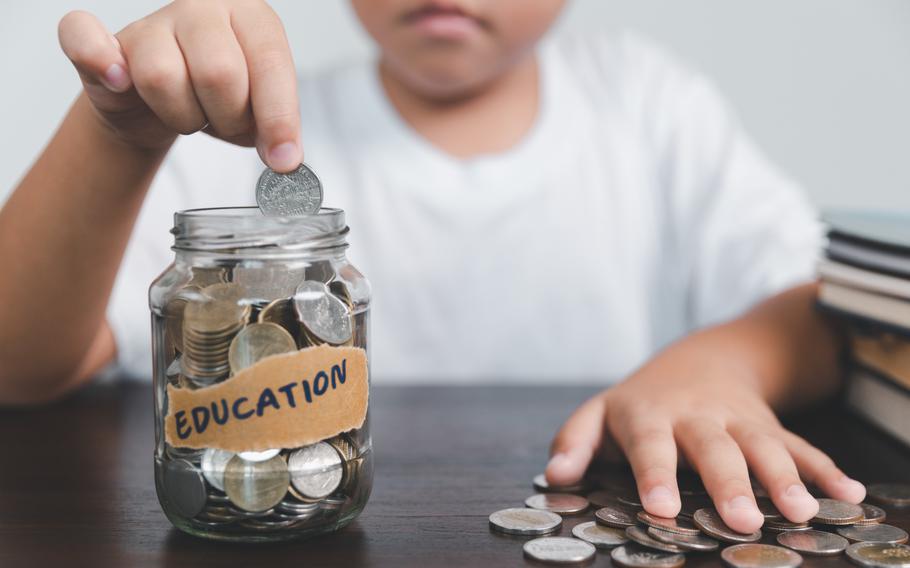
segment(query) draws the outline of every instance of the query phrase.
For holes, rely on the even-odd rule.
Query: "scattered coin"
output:
[[[874,501],[888,505],[901,507],[906,506],[910,506],[910,484],[892,483],[877,483],[866,486],[868,496]]]
[[[575,564],[587,562],[593,559],[596,551],[595,547],[591,544],[578,539],[566,537],[543,537],[526,542],[523,547],[525,555],[534,560],[542,562],[560,564]]]
[[[864,567],[881,568],[910,568],[910,546],[899,544],[861,542],[850,545],[846,550],[846,554],[854,563]]]
[[[616,500],[620,503],[624,505],[633,507],[638,509],[642,509],[643,507],[637,494],[629,493],[621,494],[616,496]]]
[[[645,511],[639,511],[637,515],[637,519],[646,525],[670,532],[693,536],[699,535],[700,531],[696,526],[687,520],[658,517]]]
[[[234,457],[234,452],[213,448],[207,448],[203,454],[201,460],[201,467],[203,476],[208,483],[220,491],[224,491],[223,478],[225,468],[230,459]]]
[[[352,318],[347,305],[341,300],[330,293],[326,285],[320,282],[307,280],[300,284],[294,297],[295,306],[299,316],[306,329],[317,339],[330,344],[341,345],[351,340],[353,327]]]
[[[725,542],[734,543],[749,543],[759,541],[762,535],[760,529],[750,534],[745,534],[734,531],[725,524],[718,512],[714,509],[705,508],[697,510],[693,518],[694,524],[703,532],[709,536]]]
[[[611,558],[614,563],[625,568],[678,568],[683,566],[685,562],[685,558],[682,554],[676,553],[668,553],[650,550],[635,544],[629,544],[612,549],[611,553]]]
[[[629,541],[624,531],[620,529],[609,527],[603,527],[592,521],[579,524],[572,528],[572,533],[575,537],[590,543],[599,548],[610,548],[624,544]]]
[[[644,547],[670,553],[681,553],[685,551],[678,546],[661,541],[654,538],[642,527],[637,525],[625,528],[626,535],[629,539]]]
[[[908,538],[908,533],[901,528],[886,524],[874,524],[870,525],[860,525],[840,527],[836,530],[838,534],[852,542],[872,542],[894,544],[899,544],[907,542]]]
[[[525,536],[531,536],[549,534],[559,529],[562,524],[562,519],[559,515],[547,511],[525,508],[510,508],[495,512],[489,516],[489,522],[492,529],[502,533]]]
[[[279,325],[272,323],[253,323],[242,328],[234,337],[230,344],[229,353],[229,361],[231,372],[236,373],[253,365],[268,356],[297,351],[296,342],[289,332]]]
[[[784,520],[784,517],[773,503],[770,498],[764,497],[756,497],[756,503],[759,510],[763,515],[766,520]]]
[[[322,204],[323,196],[323,189],[320,181],[314,172],[306,164],[301,164],[295,170],[289,173],[279,173],[267,168],[262,173],[257,183],[256,190],[256,202],[263,214],[269,216],[287,216],[308,215],[318,212]]]
[[[793,523],[784,519],[778,521],[766,520],[763,526],[763,528],[771,532],[776,532],[778,533],[790,531],[799,531],[811,529],[811,525],[807,522],[801,523]]]
[[[543,493],[530,496],[525,501],[526,506],[531,508],[550,511],[558,514],[571,515],[582,513],[588,508],[589,504],[585,498],[576,495],[559,493]]]
[[[863,509],[858,505],[828,498],[818,498],[819,510],[816,516],[811,520],[815,523],[830,525],[851,525],[858,521],[861,521],[864,517]]]
[[[289,455],[287,464],[292,485],[307,498],[319,499],[327,496],[334,492],[340,484],[344,475],[342,457],[333,446],[325,442],[321,442],[298,449]]]
[[[712,551],[717,550],[719,546],[719,542],[701,534],[693,535],[686,535],[667,531],[653,527],[649,527],[647,531],[650,536],[659,541],[676,546],[685,551]]]
[[[164,462],[163,483],[167,498],[177,512],[187,518],[193,518],[203,511],[206,501],[206,491],[202,473],[191,463],[185,460],[177,459]]]
[[[235,506],[244,511],[255,512],[263,512],[268,511],[281,502],[287,492],[290,479],[287,464],[282,457],[276,456],[268,460],[259,462],[252,462],[245,460],[238,456],[234,456],[228,463],[223,474],[225,492]]]
[[[725,564],[734,568],[795,568],[802,564],[802,557],[797,553],[789,549],[771,545],[750,543],[731,546],[722,551],[721,557]]]
[[[533,486],[538,492],[545,493],[555,492],[558,493],[579,493],[585,490],[585,485],[581,482],[577,484],[566,486],[551,486],[546,479],[545,474],[539,474],[534,477],[532,482]]]
[[[599,508],[595,513],[595,520],[600,524],[616,528],[624,528],[636,525],[636,518],[635,513],[626,510],[619,507],[611,506]]]
[[[820,556],[837,555],[844,551],[849,544],[845,538],[831,533],[815,530],[801,530],[799,531],[788,531],[777,535],[776,540],[781,545],[801,553]]]
[[[864,514],[863,520],[856,522],[855,525],[868,525],[877,524],[885,521],[887,517],[886,513],[882,508],[861,502],[860,506],[863,510]]]

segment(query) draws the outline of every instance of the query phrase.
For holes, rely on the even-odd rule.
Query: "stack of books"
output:
[[[910,446],[910,215],[852,212],[831,212],[824,217],[829,229],[826,256],[818,265],[820,285],[818,302],[821,308],[835,314],[846,322],[851,344],[851,365],[846,401],[854,411]]]

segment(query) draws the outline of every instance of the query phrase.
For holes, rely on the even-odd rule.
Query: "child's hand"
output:
[[[178,133],[187,134],[201,130],[238,145],[255,146],[263,160],[275,170],[290,171],[302,161],[295,67],[280,19],[265,2],[254,0],[177,0],[112,36],[92,14],[77,11],[67,14],[58,25],[61,46],[80,74],[86,93],[103,124],[129,145],[144,148],[169,147]]]
[[[566,485],[579,480],[596,452],[607,458],[626,456],[634,471],[642,504],[652,514],[674,518],[681,508],[676,479],[678,452],[698,471],[718,511],[731,528],[748,533],[762,526],[763,516],[756,507],[749,476],[749,468],[768,492],[779,511],[792,521],[803,522],[815,516],[819,506],[806,490],[799,476],[817,485],[830,496],[844,501],[859,502],[866,496],[863,485],[846,477],[824,453],[782,427],[755,384],[742,373],[728,366],[692,364],[672,351],[658,358],[624,382],[588,400],[566,421],[552,444],[552,456],[546,470],[547,479],[557,485]]]

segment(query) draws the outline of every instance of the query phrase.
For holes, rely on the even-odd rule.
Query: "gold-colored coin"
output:
[[[282,327],[273,323],[253,323],[240,330],[231,342],[228,356],[231,372],[236,373],[255,364],[268,356],[296,351],[297,347],[294,338]]]

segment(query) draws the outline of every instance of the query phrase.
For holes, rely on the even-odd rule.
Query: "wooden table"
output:
[[[550,437],[570,411],[595,390],[586,388],[538,387],[376,387],[371,398],[376,472],[373,496],[361,517],[341,532],[309,541],[262,545],[239,545],[200,540],[174,530],[159,509],[154,490],[152,464],[153,428],[151,389],[147,385],[119,384],[92,388],[58,404],[38,410],[0,410],[0,445],[4,454],[0,470],[0,566],[269,566],[523,566],[522,540],[490,533],[487,516],[497,509],[518,506],[533,492],[530,481],[545,465]],[[790,421],[794,428],[831,454],[850,475],[865,481],[910,481],[910,452],[830,403]],[[910,529],[910,510],[888,509],[890,523]],[[688,557],[688,566],[719,566],[717,554]],[[844,556],[836,559],[807,559],[806,566],[849,566]],[[609,554],[599,553],[595,566],[609,566]],[[565,536],[577,520],[561,529]]]

